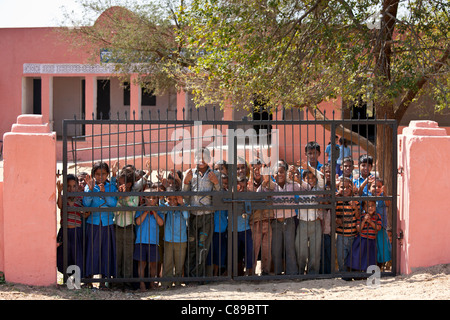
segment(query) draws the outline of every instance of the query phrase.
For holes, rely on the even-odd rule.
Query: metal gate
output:
[[[103,285],[107,283],[114,288],[132,288],[227,280],[299,279],[339,277],[346,278],[367,278],[374,272],[378,275],[395,275],[396,261],[397,123],[388,119],[311,119],[300,110],[278,110],[270,120],[223,121],[214,113],[209,115],[198,112],[195,120],[190,110],[173,119],[156,114],[140,115],[140,119],[125,119],[93,120],[76,119],[63,121],[63,159],[61,225],[59,235],[58,268],[66,281],[76,264],[83,283]],[[86,173],[91,184],[75,190],[68,185],[73,175],[83,181],[82,173]],[[362,134],[382,130],[385,142]],[[344,132],[352,132],[358,139],[343,141]],[[390,166],[380,165],[387,158]]]

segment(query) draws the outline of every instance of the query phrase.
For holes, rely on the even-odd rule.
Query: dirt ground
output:
[[[144,292],[136,291],[123,291],[90,289],[70,290],[63,284],[50,287],[36,287],[18,284],[4,283],[0,284],[0,300],[190,300],[208,300],[212,301],[229,300],[365,300],[450,300],[450,263],[426,268],[415,269],[410,275],[400,275],[393,277],[382,277],[378,287],[368,286],[367,280],[345,281],[339,278],[311,280],[271,281],[239,281],[216,282],[204,285],[199,285],[176,287],[169,289],[155,289]]]

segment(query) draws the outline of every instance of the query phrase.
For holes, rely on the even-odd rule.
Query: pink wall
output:
[[[55,187],[56,179],[56,134],[50,132],[48,124],[43,124],[43,117],[39,115],[20,115],[10,131],[3,136],[4,146],[4,186],[8,186],[3,190],[3,236],[4,267],[5,279],[9,282],[44,286],[56,284],[56,233],[57,229],[56,220],[56,191]]]
[[[450,263],[450,210],[448,204],[448,193],[450,189],[450,168],[446,160],[450,152],[450,137],[444,128],[439,128],[436,122],[430,121],[411,121],[409,127],[404,128],[398,139],[399,144],[398,163],[403,170],[403,174],[399,175],[398,185],[399,199],[398,208],[399,216],[398,228],[403,231],[404,236],[399,249],[398,260],[401,273],[410,273],[414,268],[431,266],[437,264]]]
[[[4,224],[3,211],[3,181],[0,181],[0,271],[4,271],[4,232],[3,228]]]

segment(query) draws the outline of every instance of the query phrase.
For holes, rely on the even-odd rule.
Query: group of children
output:
[[[331,210],[313,206],[330,200],[293,191],[331,190],[331,163],[320,164],[320,144],[310,141],[305,148],[306,161],[294,165],[280,159],[267,174],[265,165],[259,158],[250,163],[238,157],[236,177],[237,192],[272,192],[267,196],[268,205],[251,210],[246,207],[235,218],[226,210],[214,208],[212,192],[229,192],[229,167],[225,161],[212,162],[208,148],[203,148],[195,153],[195,167],[183,172],[171,172],[166,179],[159,173],[157,182],[152,183],[150,165],[147,172],[138,171],[132,166],[125,166],[119,170],[117,163],[110,169],[106,162],[95,162],[90,174],[67,175],[67,192],[83,192],[83,197],[67,197],[67,206],[71,208],[82,207],[93,210],[67,210],[67,265],[75,264],[81,268],[83,277],[89,278],[99,274],[103,278],[132,278],[135,261],[139,278],[162,276],[166,278],[176,277],[175,285],[190,278],[221,275],[227,273],[228,231],[236,228],[237,250],[237,270],[232,270],[239,275],[253,275],[257,260],[261,260],[261,275],[282,274],[331,273]],[[369,265],[382,264],[390,260],[391,247],[387,227],[387,200],[356,202],[352,195],[383,195],[383,181],[371,175],[373,160],[370,156],[364,155],[359,158],[359,177],[352,177],[354,167],[352,157],[344,157],[340,163],[343,173],[336,179],[336,196],[345,198],[336,202],[336,252],[339,271],[352,270],[366,270]],[[61,227],[58,236],[58,269],[63,272],[62,231]],[[58,181],[58,207],[62,209],[62,184]],[[101,194],[105,192],[124,192],[124,196],[115,197]],[[161,282],[162,287],[172,287],[173,281]],[[185,191],[186,195],[172,195],[170,191]],[[129,194],[131,192],[145,192],[145,197]],[[140,281],[140,290],[146,290],[146,283]],[[287,195],[276,196],[276,192],[291,192]],[[188,206],[190,210],[179,210],[178,206]],[[151,282],[150,287],[158,286],[158,282]],[[105,282],[100,282],[100,288],[105,287]],[[111,207],[124,207],[120,211]],[[291,205],[298,202],[298,208]],[[281,206],[291,204],[288,208]],[[127,285],[126,281],[119,284]]]

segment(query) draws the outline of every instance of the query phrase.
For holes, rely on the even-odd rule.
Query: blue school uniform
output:
[[[164,215],[164,222],[165,226],[164,233],[164,241],[169,242],[173,242],[178,243],[183,242],[187,242],[187,223],[189,216],[189,212],[185,210],[183,211],[177,210],[172,211],[166,211]]]
[[[228,210],[216,210],[214,213],[214,230],[212,244],[212,248],[209,250],[207,260],[207,265],[214,264],[223,267],[226,263],[227,247],[227,243],[228,235],[227,237],[228,215]]]
[[[387,208],[384,201],[378,200],[376,203],[376,212],[380,215],[381,219],[382,228],[377,234],[376,242],[377,244],[377,263],[383,263],[391,260],[391,256],[392,246],[389,239],[387,232]],[[383,196],[383,192],[382,194],[379,196]]]
[[[114,223],[114,212],[100,212],[92,211],[86,221],[86,253],[85,276],[90,276],[96,274],[101,274],[107,277],[116,276],[116,249]],[[88,207],[96,208],[116,207],[117,203],[117,197],[105,196],[101,196],[99,185],[95,185],[92,191],[86,185],[85,192],[90,195],[83,197],[83,206]],[[117,187],[106,180],[104,186],[106,192],[117,192]]]
[[[133,257],[133,259],[139,261],[158,262],[160,259],[158,245],[159,247],[159,226],[153,214],[148,213],[147,215],[140,225],[136,225],[136,234],[135,247]],[[135,217],[135,219],[142,215],[146,211],[137,211]],[[164,219],[164,215],[159,211],[157,211],[157,215]]]

